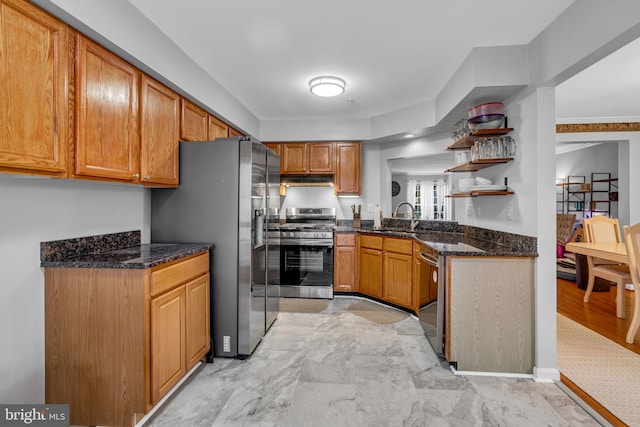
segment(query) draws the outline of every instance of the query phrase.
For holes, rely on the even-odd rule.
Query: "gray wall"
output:
[[[556,163],[556,178],[560,179],[570,175],[573,176],[585,176],[587,183],[591,178],[591,173],[611,173],[612,178],[618,178],[618,142],[606,142],[601,144],[578,150],[558,155]],[[618,218],[618,203],[611,203],[611,218]],[[619,197],[625,197],[625,195],[619,192]],[[600,186],[597,188],[604,188]]]
[[[2,265],[0,284],[3,296],[0,300],[0,335],[2,342],[0,349],[0,401],[6,404],[17,403],[43,403],[44,398],[44,271],[40,266],[40,242],[54,240],[132,230],[143,230],[143,240],[149,234],[145,227],[145,218],[148,211],[147,190],[139,187],[82,181],[23,177],[0,174],[0,193],[2,201],[0,212],[0,258]]]

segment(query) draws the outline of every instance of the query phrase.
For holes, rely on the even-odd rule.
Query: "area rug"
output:
[[[593,398],[618,418],[630,426],[640,426],[640,408],[637,397],[637,389],[640,382],[640,355],[633,352],[600,335],[562,315],[557,314],[557,343],[558,367],[561,373]]]
[[[317,313],[320,313],[328,308],[329,300],[325,299],[317,299],[295,298],[280,298],[280,311],[283,312]]]
[[[352,313],[373,322],[380,324],[389,324],[401,321],[407,318],[410,314],[395,309],[384,307],[384,306],[366,301],[360,301],[351,305],[346,309]]]

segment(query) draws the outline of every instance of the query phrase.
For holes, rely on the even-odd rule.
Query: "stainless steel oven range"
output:
[[[336,208],[287,208],[285,212],[286,223],[280,225],[280,297],[333,299],[333,231],[336,224]]]

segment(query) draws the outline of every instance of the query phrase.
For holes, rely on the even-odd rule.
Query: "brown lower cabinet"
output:
[[[148,269],[94,268],[45,268],[45,403],[70,404],[70,425],[84,425],[132,426],[146,413],[210,350],[209,314],[209,256],[207,251],[194,256]]]
[[[358,290],[357,281],[357,260],[356,237],[355,233],[336,234],[334,241],[334,292],[353,292]]]
[[[421,274],[431,274],[427,271],[421,272],[421,267],[415,258],[413,240],[409,239],[361,234],[357,234],[357,255],[355,263],[350,265],[358,265],[358,276],[356,281],[357,285],[353,290],[376,299],[409,309],[418,314],[421,303],[428,299],[428,290],[421,289]],[[334,286],[335,291],[347,291],[346,287],[342,288],[340,279],[349,269],[346,264],[350,260],[341,253],[342,249],[336,239],[336,272]]]
[[[383,292],[383,263],[382,242],[383,238],[378,236],[363,235],[359,235],[359,291],[364,294],[377,298],[382,298]]]

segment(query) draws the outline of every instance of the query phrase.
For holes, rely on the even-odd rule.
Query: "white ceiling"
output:
[[[481,3],[471,0],[430,1],[426,0],[269,0],[240,0],[230,1],[192,0],[185,2],[170,0],[128,0],[136,7],[260,120],[330,119],[341,118],[369,118],[435,99],[442,89],[474,47],[526,45],[574,1],[572,0],[540,0],[534,1],[486,0]],[[320,98],[309,94],[309,79],[321,75],[335,75],[347,80],[346,93],[335,98]]]
[[[640,121],[640,39],[637,39],[556,87],[556,115],[558,122],[567,123],[609,121]]]
[[[185,2],[170,0],[128,0],[260,120],[333,119],[371,118],[435,99],[474,47],[526,45],[571,4],[574,0],[543,0],[533,1],[485,0],[480,8],[478,2],[471,0],[430,1],[426,0],[324,0],[240,0],[230,1],[192,0]],[[561,123],[604,121],[640,121],[640,38],[558,86],[556,92],[557,121]],[[308,84],[311,78],[323,75],[334,75],[347,80],[346,93],[335,98],[320,98],[310,94]],[[428,163],[435,172],[453,161],[451,154],[436,157],[399,160],[391,166],[395,170],[416,173]],[[557,150],[575,150],[578,146],[570,145]]]

